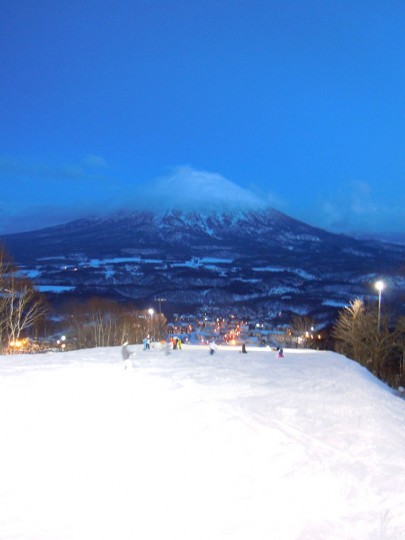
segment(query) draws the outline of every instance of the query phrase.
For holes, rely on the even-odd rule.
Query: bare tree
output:
[[[2,340],[17,341],[20,337],[23,331],[36,325],[47,313],[47,306],[43,296],[34,288],[30,280],[23,276],[16,266],[12,263],[11,259],[2,248],[0,252],[0,328]]]
[[[42,318],[47,314],[47,306],[42,296],[35,290],[30,282],[13,277],[10,281],[10,288],[8,294],[8,300],[6,308],[6,327],[9,339],[15,341],[19,339],[22,331],[35,325]]]
[[[148,334],[152,335],[153,324],[150,316],[146,311],[130,309],[110,300],[94,298],[83,304],[71,304],[68,309],[69,329],[70,338],[73,338],[79,348],[86,347],[108,346],[119,345],[126,339],[133,343],[141,343],[143,338]],[[154,337],[159,338],[165,334],[166,320],[161,314],[155,323],[158,331]]]
[[[296,338],[298,343],[302,345],[302,347],[309,347],[313,346],[314,338],[313,334],[315,325],[316,324],[314,319],[308,316],[303,316],[297,315],[292,318],[291,328],[293,336]]]
[[[339,314],[338,319],[332,331],[332,335],[335,340],[335,347],[337,351],[357,361],[368,369],[378,377],[384,378],[384,371],[394,348],[397,336],[397,330],[391,331],[389,325],[389,317],[385,314],[381,319],[380,329],[378,326],[378,316],[377,311],[373,308],[367,308],[362,300],[356,299],[347,306]]]
[[[83,304],[71,304],[69,307],[70,314],[69,319],[70,334],[75,340],[79,348],[88,347],[108,346],[116,344],[116,336],[118,315],[115,303],[102,299],[94,298]]]
[[[332,335],[335,340],[335,346],[337,351],[351,358],[360,360],[361,352],[361,323],[364,312],[364,304],[362,300],[356,299],[339,312],[338,319],[333,328]]]
[[[7,278],[12,272],[12,268],[11,261],[9,257],[5,252],[3,247],[0,247],[0,338],[2,345],[7,338],[6,327],[7,316],[7,312],[8,294],[9,296]]]
[[[396,332],[397,330],[396,339],[396,343],[398,351],[398,372],[397,376],[398,380],[403,380],[405,385],[405,316],[402,316],[397,319],[396,326]]]

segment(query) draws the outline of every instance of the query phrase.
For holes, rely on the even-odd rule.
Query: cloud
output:
[[[58,224],[91,214],[101,214],[100,208],[112,208],[112,201],[116,191],[116,179],[106,174],[107,162],[100,156],[89,154],[79,162],[67,163],[58,163],[50,160],[46,162],[32,161],[28,159],[18,159],[5,156],[0,156],[0,179],[2,186],[0,193],[0,234],[36,229]]]
[[[206,171],[197,170],[190,167],[182,166],[174,169],[169,175],[157,179],[134,189],[129,200],[138,207],[155,209],[182,208],[186,210],[213,210],[234,208],[245,209],[256,208],[265,206],[266,202],[251,191],[238,185],[219,174]]]
[[[25,180],[34,179],[45,181],[61,182],[68,181],[90,181],[111,180],[106,176],[95,173],[87,169],[102,168],[108,167],[106,161],[100,156],[87,155],[81,163],[77,164],[74,163],[65,165],[45,163],[35,163],[23,160],[6,157],[0,157],[0,175],[5,179]]]
[[[403,223],[402,212],[399,207],[388,206],[386,202],[376,197],[370,184],[364,181],[355,181],[344,185],[330,198],[322,200],[319,206],[318,222],[323,224],[324,227],[337,232],[352,233],[357,233],[381,231],[393,231],[397,227],[404,227],[399,223]],[[399,220],[397,225],[395,215]]]
[[[108,164],[106,160],[101,156],[94,155],[92,154],[88,154],[84,159],[82,163],[85,167],[94,168],[107,168]]]
[[[173,169],[168,175],[140,185],[124,185],[118,182],[96,189],[70,190],[63,204],[53,196],[53,190],[47,198],[43,195],[39,199],[40,204],[34,204],[28,200],[16,203],[0,214],[0,234],[33,230],[64,223],[75,219],[94,216],[101,216],[122,211],[129,212],[147,209],[159,212],[174,208],[190,211],[218,211],[235,209],[242,210],[256,209],[270,206],[276,199],[275,195],[241,187],[220,174],[195,169],[184,166]],[[67,173],[76,178],[82,173],[73,167]],[[85,193],[87,196],[80,197],[78,193]],[[60,193],[59,189],[54,192]]]
[[[0,210],[0,234],[5,234],[22,232],[45,228],[64,223],[83,217],[83,209],[77,208],[70,208],[54,205],[38,205],[14,210],[13,212]]]

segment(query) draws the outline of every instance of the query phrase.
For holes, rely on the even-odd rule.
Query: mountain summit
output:
[[[142,195],[138,197],[137,204],[145,208],[154,208],[158,205],[163,210],[167,211],[174,207],[180,207],[189,211],[205,212],[204,211],[242,210],[263,209],[267,204],[250,190],[242,187],[219,174],[196,170],[189,167],[178,167],[169,175],[158,179],[150,184],[142,187]]]

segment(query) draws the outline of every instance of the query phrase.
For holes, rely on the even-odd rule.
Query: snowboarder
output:
[[[213,355],[217,349],[217,346],[214,340],[212,340],[209,345],[210,351],[210,355]]]
[[[278,358],[284,358],[283,349],[281,348],[279,348],[278,353]]]
[[[246,346],[245,342],[244,344],[243,342],[242,347],[241,353],[247,353]]]

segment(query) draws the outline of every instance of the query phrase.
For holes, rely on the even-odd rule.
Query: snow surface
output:
[[[207,347],[190,346],[167,355],[160,350],[142,351],[134,345],[133,369],[125,370],[119,347],[33,355],[0,356],[0,540],[152,540],[293,540],[397,540],[405,538],[405,403],[364,369],[343,357],[329,352],[287,350],[284,360],[268,349],[248,350],[247,356],[225,347],[210,357]]]
[[[75,288],[74,286],[70,286],[50,285],[35,285],[35,289],[41,292],[50,292],[59,293],[68,292],[74,290]]]
[[[258,267],[253,267],[252,270],[258,272],[289,272],[293,274],[296,274],[305,279],[311,280],[316,279],[316,276],[305,271],[305,270],[293,267],[276,266],[272,266]]]

